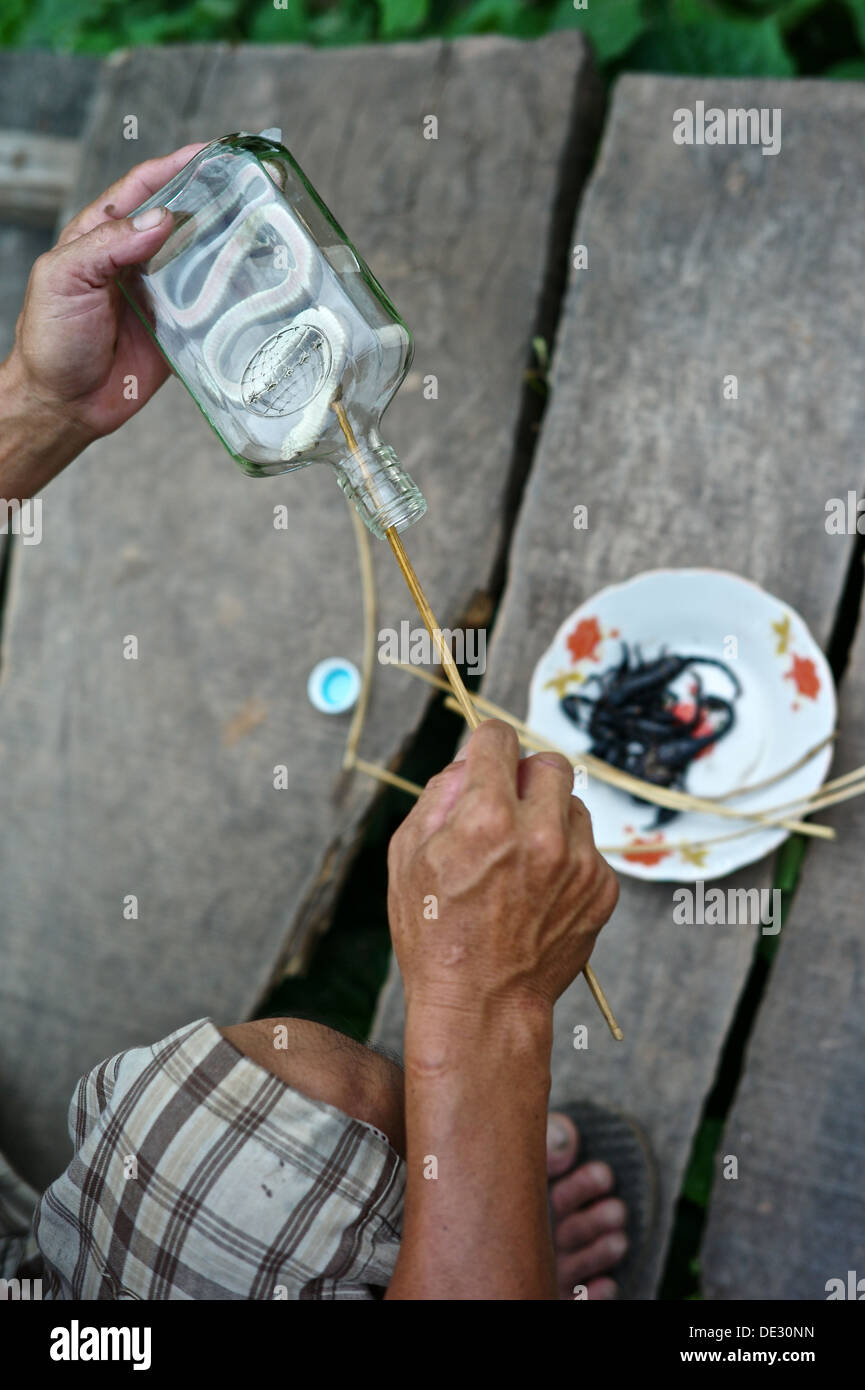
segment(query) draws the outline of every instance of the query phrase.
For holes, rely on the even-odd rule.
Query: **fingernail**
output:
[[[150,230],[156,226],[164,219],[167,209],[161,206],[157,206],[140,213],[132,219],[133,228],[138,231]]]
[[[452,761],[455,763],[466,759],[467,755],[467,744],[464,744],[456,753]]]
[[[561,754],[539,752],[533,756],[536,762],[557,767],[564,771],[568,770],[562,767],[562,761],[568,762]]]
[[[547,1123],[547,1134],[546,1138],[548,1151],[560,1152],[566,1149],[570,1142],[570,1136],[567,1128],[558,1117],[549,1117]]]

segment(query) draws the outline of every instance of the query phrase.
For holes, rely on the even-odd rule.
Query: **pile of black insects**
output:
[[[592,737],[589,752],[610,765],[659,786],[683,790],[687,771],[694,758],[726,736],[736,722],[732,700],[705,693],[696,667],[709,665],[721,669],[731,682],[733,700],[741,694],[741,685],[729,667],[714,657],[680,656],[662,651],[653,660],[644,660],[638,647],[622,643],[622,656],[618,665],[588,677],[583,688],[597,685],[597,695],[573,694],[563,697],[560,705],[568,718]],[[671,685],[688,670],[693,676],[692,694],[687,715],[683,717],[681,696],[675,695]],[[670,808],[659,808],[653,826],[669,823],[678,813]],[[634,796],[633,800],[646,805],[642,798]]]

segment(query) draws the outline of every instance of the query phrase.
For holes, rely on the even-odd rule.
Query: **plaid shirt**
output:
[[[69,1167],[46,1191],[36,1210],[31,1241],[26,1242],[8,1217],[22,1206],[0,1174],[0,1222],[6,1193],[6,1268],[17,1255],[19,1277],[43,1278],[44,1297],[59,1299],[371,1299],[379,1297],[391,1279],[399,1247],[405,1166],[381,1132],[297,1091],[237,1051],[207,1018],[184,1027],[157,1044],[125,1051],[100,1064],[79,1082],[70,1106],[69,1126],[75,1152]]]

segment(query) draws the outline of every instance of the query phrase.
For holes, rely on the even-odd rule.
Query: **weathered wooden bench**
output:
[[[865,809],[858,799],[820,816],[838,829],[838,843],[822,852],[810,853],[750,1042],[741,1084],[718,1150],[717,1174],[702,1257],[704,1294],[708,1299],[821,1300],[829,1296],[861,1299],[865,1290],[865,1097],[865,954],[862,847],[865,836]],[[861,713],[865,699],[865,634],[860,630],[843,683],[837,765],[842,771],[865,763]],[[738,1158],[737,1181],[723,1180],[726,1155]]]
[[[0,694],[0,774],[9,815],[0,846],[0,947],[3,957],[0,1069],[4,1082],[0,1146],[28,1177],[45,1182],[67,1159],[65,1112],[75,1079],[99,1058],[209,1013],[223,1022],[247,1015],[278,967],[299,957],[324,922],[380,785],[359,773],[347,780],[340,771],[348,720],[321,715],[307,702],[306,679],[316,660],[336,654],[362,660],[361,604],[354,537],[346,503],[325,467],[254,483],[236,469],[177,382],[127,427],[95,446],[44,494],[42,545],[14,547],[5,614],[4,682]],[[102,67],[87,125],[73,212],[136,162],[198,138],[276,126],[380,278],[417,336],[415,367],[388,416],[388,437],[428,497],[430,513],[405,540],[439,618],[450,627],[488,587],[505,541],[511,491],[527,460],[521,426],[532,335],[552,332],[556,287],[577,195],[595,146],[601,98],[581,39],[570,33],[530,44],[492,39],[337,50],[211,46],[119,53]],[[375,682],[361,754],[385,765],[398,759],[430,701],[428,690],[382,671]],[[387,546],[375,554],[381,627],[417,618]],[[294,521],[290,533],[273,528],[274,506],[285,503]],[[274,789],[274,767],[291,768],[290,789]],[[138,636],[139,660],[123,660],[122,641]],[[437,400],[426,399],[421,379],[437,377]],[[123,917],[128,895],[138,898],[138,920]],[[437,116],[437,140],[423,138],[429,114]]]
[[[601,107],[580,40],[563,34],[535,45],[489,40],[337,51],[208,48],[119,55],[102,67],[84,143],[79,204],[137,160],[197,137],[276,124],[408,319],[418,340],[415,366],[388,419],[389,436],[430,499],[430,515],[405,538],[440,618],[453,625],[490,583],[509,538],[509,504],[529,466],[483,693],[523,715],[530,672],[564,616],[601,586],[660,565],[718,565],[756,580],[794,605],[828,645],[859,543],[824,530],[824,502],[862,484],[861,305],[865,194],[855,176],[865,96],[857,85],[623,78],[616,88],[597,167],[572,224]],[[327,917],[378,788],[339,773],[346,723],[315,714],[305,699],[306,673],[322,655],[360,656],[360,606],[350,518],[324,469],[257,485],[238,475],[174,383],[130,427],[95,447],[46,493],[43,545],[14,548],[5,611],[0,760],[8,827],[0,842],[0,1146],[36,1181],[50,1178],[67,1154],[62,1113],[77,1074],[99,1057],[199,1016],[244,1017],[280,964],[300,959]],[[865,814],[856,802],[834,814],[838,843],[811,846],[753,1031],[738,1094],[717,1152],[717,1173],[700,1263],[707,1298],[824,1298],[827,1280],[864,1270],[860,850]],[[627,881],[594,960],[626,1036],[614,1044],[579,979],[556,1009],[553,1102],[587,1094],[626,1107],[647,1126],[662,1169],[662,1226],[638,1296],[656,1296],[689,1153],[753,960],[757,928],[684,928],[672,922],[672,886]],[[673,143],[673,112],[695,104],[782,107],[782,151]],[[429,698],[420,683],[378,673],[362,754],[396,767]],[[551,399],[533,459],[522,382],[532,334],[552,335],[570,245],[585,244],[589,268],[571,271],[556,344]],[[856,720],[865,674],[861,636],[844,683],[838,768],[865,762]],[[375,555],[382,627],[413,616],[389,555]],[[395,968],[380,1003],[374,1036],[399,1047],[403,1006]],[[10,333],[32,243],[4,283],[0,330]],[[774,866],[767,860],[724,881],[731,886],[770,887]],[[272,507],[285,501],[298,523],[290,535],[272,529]],[[275,764],[293,768],[289,793],[272,789]],[[139,662],[122,661],[124,634],[140,636]],[[722,377],[737,373],[739,400],[723,400]],[[438,115],[439,141],[422,140],[425,115]],[[138,116],[138,144],[124,141],[122,118]],[[589,531],[571,526],[576,503],[589,507]],[[128,893],[140,898],[137,922],[121,914]],[[438,401],[424,400],[421,379],[437,376]],[[571,1045],[578,1023],[589,1027],[588,1051]],[[725,1177],[725,1155],[737,1157],[737,1179]]]
[[[824,502],[862,484],[860,448],[865,422],[859,282],[865,257],[865,192],[853,178],[838,183],[838,143],[854,165],[865,94],[859,87],[814,83],[743,83],[627,76],[617,86],[599,157],[571,242],[587,246],[588,269],[573,271],[557,343],[550,404],[509,556],[509,578],[498,617],[482,693],[523,718],[530,674],[565,616],[601,586],[659,566],[713,565],[754,579],[798,608],[821,643],[829,640],[857,537],[826,534]],[[842,843],[810,849],[723,1152],[740,1155],[738,1182],[718,1178],[706,1260],[706,1289],[724,1298],[821,1297],[824,1279],[863,1261],[862,961],[860,812],[838,815]],[[592,957],[626,1037],[613,1043],[579,979],[556,1009],[552,1101],[587,1095],[620,1105],[643,1120],[662,1168],[661,1229],[640,1296],[656,1292],[692,1142],[755,951],[755,928],[683,928],[672,921],[672,885],[623,881],[620,904]],[[765,158],[757,147],[679,146],[672,140],[673,112],[700,98],[710,107],[783,107],[783,151]],[[380,1005],[375,1036],[398,1046],[403,1005],[395,969]],[[726,878],[724,886],[769,887],[771,859]],[[847,708],[851,729],[840,766],[863,763],[854,696]],[[573,505],[588,506],[589,531],[573,530]],[[738,375],[739,400],[724,400],[723,376]],[[589,1051],[573,1050],[576,1024],[589,1027]]]

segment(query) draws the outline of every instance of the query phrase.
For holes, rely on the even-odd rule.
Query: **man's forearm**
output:
[[[554,1299],[557,1295],[547,1206],[545,1144],[552,1030],[551,1011],[539,1003],[516,1007],[474,1001],[466,1009],[414,1003],[407,1000],[405,1055],[407,1154],[407,1183],[401,1251],[387,1295],[389,1299]]]
[[[0,365],[0,527],[8,519],[1,503],[23,502],[37,493],[91,442],[74,422],[49,408],[34,395],[28,385],[22,365],[14,350]]]

